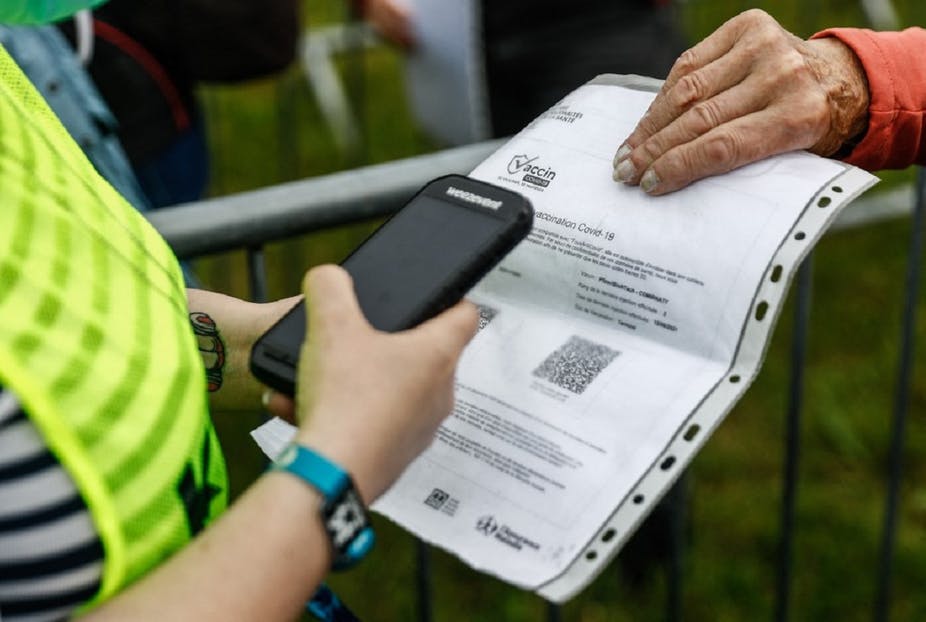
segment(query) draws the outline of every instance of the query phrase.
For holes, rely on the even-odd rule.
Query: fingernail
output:
[[[660,184],[660,180],[654,169],[650,168],[643,175],[640,185],[643,190],[648,193],[655,189]]]
[[[262,393],[261,398],[261,402],[264,408],[267,408],[271,399],[272,395],[272,390],[268,389]]]
[[[631,181],[636,175],[636,169],[632,161],[628,158],[620,162],[614,170],[613,179],[620,182],[627,183]]]
[[[613,162],[613,166],[617,167],[620,162],[626,158],[632,151],[631,147],[624,142],[617,151],[614,157]]]

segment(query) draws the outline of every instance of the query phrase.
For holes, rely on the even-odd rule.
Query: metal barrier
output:
[[[148,213],[149,219],[170,244],[180,259],[234,249],[256,247],[268,242],[344,224],[385,216],[399,207],[427,181],[441,175],[471,170],[500,145],[502,141],[491,141],[417,157],[380,164],[223,197],[161,209]]]
[[[148,217],[182,259],[242,248],[249,249],[249,270],[253,298],[260,300],[266,296],[262,249],[266,243],[345,224],[386,216],[398,208],[425,182],[442,174],[467,172],[499,146],[501,141],[492,141],[431,154],[169,208],[149,213]],[[881,220],[913,214],[913,231],[910,246],[894,403],[890,460],[874,618],[878,622],[889,620],[892,572],[906,419],[912,381],[913,349],[926,194],[926,175],[919,171],[916,184],[859,199],[840,214],[830,231],[868,225]],[[789,620],[795,503],[797,488],[805,353],[812,284],[809,256],[798,274],[789,400],[786,431],[779,550],[774,620]],[[673,554],[667,573],[667,620],[682,620],[681,596],[683,589],[682,560],[684,541],[682,534],[686,492],[683,478],[671,495],[676,517],[672,537]],[[420,621],[432,620],[429,550],[420,542],[417,549],[417,599]],[[559,607],[549,606],[546,616],[550,622],[562,619]]]
[[[429,154],[268,187],[256,190],[161,209],[145,214],[172,247],[179,258],[183,259],[235,249],[252,247],[340,225],[386,216],[399,207],[428,181],[440,175],[469,172],[505,141],[499,140],[474,144]],[[841,213],[831,230],[855,227],[912,213],[914,202],[914,186],[908,185],[878,195],[857,200]]]

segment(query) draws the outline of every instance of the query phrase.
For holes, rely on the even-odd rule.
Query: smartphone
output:
[[[405,205],[350,254],[341,264],[352,277],[359,305],[370,324],[380,330],[393,332],[410,328],[436,315],[457,302],[512,249],[529,233],[533,222],[533,209],[529,201],[518,193],[460,175],[450,175],[430,181]],[[299,303],[257,341],[251,352],[250,367],[255,377],[274,389],[294,396],[297,361],[306,333],[304,303]]]

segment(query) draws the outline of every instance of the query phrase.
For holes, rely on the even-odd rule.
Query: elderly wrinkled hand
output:
[[[614,156],[614,180],[640,187],[653,196],[675,191],[699,179],[725,172],[778,153],[804,148],[827,157],[867,128],[868,84],[860,61],[846,45],[833,37],[804,41],[788,32],[765,12],[755,9],[736,16],[679,58],[650,108]]]

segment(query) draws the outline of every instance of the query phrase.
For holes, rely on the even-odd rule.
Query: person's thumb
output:
[[[343,268],[330,264],[314,267],[306,275],[303,282],[303,290],[305,295],[307,319],[307,334],[311,335],[313,331],[340,331],[359,322],[367,324],[356,298],[351,277]]]

